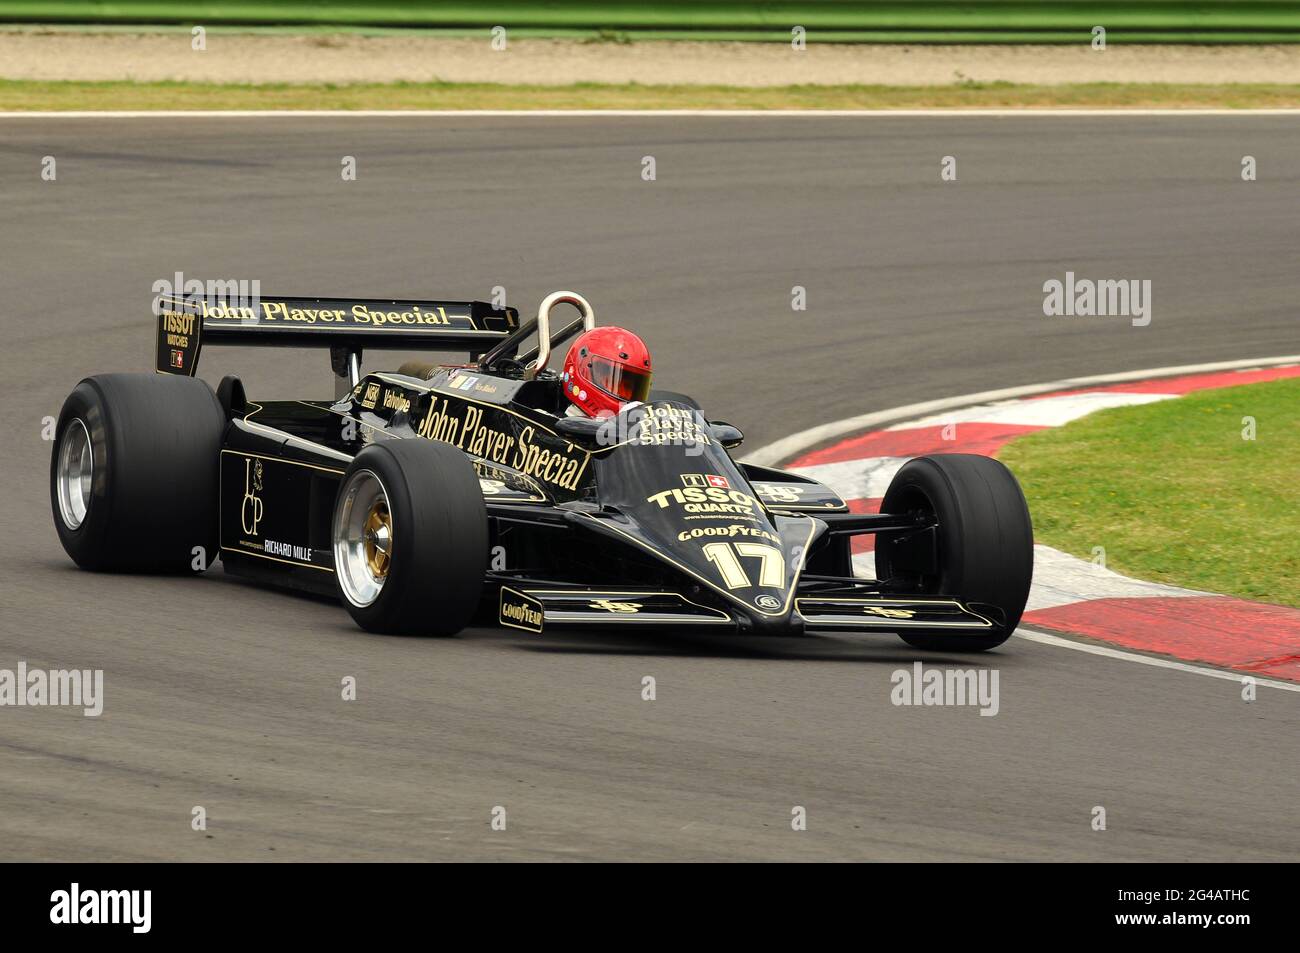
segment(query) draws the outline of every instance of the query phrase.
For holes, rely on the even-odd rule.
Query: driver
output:
[[[623,328],[611,326],[587,330],[575,340],[566,357],[561,379],[564,395],[572,404],[566,412],[570,415],[580,413],[593,418],[613,416],[629,406],[645,401],[649,395],[652,375],[650,354],[644,342],[635,334]]]

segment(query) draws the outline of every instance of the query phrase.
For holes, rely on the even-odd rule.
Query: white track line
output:
[[[812,447],[841,436],[939,412],[1053,391],[1097,385],[1218,371],[1300,364],[1300,355],[1175,366],[1059,380],[1045,383],[994,390],[906,405],[844,419],[808,429],[765,446],[746,456],[743,461],[766,466],[775,466]]]
[[[1102,567],[1092,562],[1040,544],[1035,544],[1033,578],[1026,613],[1108,599],[1182,598],[1214,596],[1218,594],[1132,578]]]
[[[1293,692],[1300,692],[1300,684],[1277,681],[1256,676],[1249,673],[1208,668],[1158,657],[1139,654],[1092,643],[1076,641],[1055,635],[1019,627],[1013,635],[1030,641],[1120,660],[1196,674],[1241,684],[1244,678],[1249,677],[1254,679],[1257,685]]]
[[[1061,426],[1104,409],[1140,405],[1173,399],[1178,395],[1162,394],[1117,393],[1099,391],[1079,394],[1043,397],[1033,400],[1020,399],[990,404],[979,405],[903,422],[889,427],[889,431],[910,430],[964,423],[971,423],[1053,428]]]
[[[51,119],[224,118],[481,118],[487,117],[588,118],[700,117],[709,118],[892,118],[960,117],[1011,118],[1116,117],[1300,117],[1300,109],[1072,109],[1068,108],[972,109],[875,109],[853,110],[779,109],[768,110],[671,109],[425,110],[141,110],[0,112],[0,119],[19,118]]]

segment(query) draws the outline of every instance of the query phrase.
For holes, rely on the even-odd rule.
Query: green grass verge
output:
[[[1096,546],[1104,547],[1108,569],[1141,579],[1300,607],[1300,378],[1203,392],[1152,404],[1101,411],[1067,425],[1019,438],[998,455],[1022,482],[1033,518],[1036,541],[1089,560]],[[1256,419],[1256,440],[1243,440],[1243,416]]]
[[[695,85],[581,84],[561,86],[438,83],[233,85],[174,82],[144,83],[0,80],[0,110],[303,109],[359,110],[364,109],[839,109],[1101,107],[1154,108],[1220,107],[1225,108],[1300,107],[1300,85],[1248,84],[1198,85],[1158,84],[1105,84],[1032,85],[965,81],[946,86],[794,86],[763,88]]]

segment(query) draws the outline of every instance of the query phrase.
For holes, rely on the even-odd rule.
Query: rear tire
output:
[[[488,533],[486,509],[476,472],[464,453],[450,444],[414,439],[384,441],[363,449],[346,469],[335,505],[331,529],[339,596],[360,628],[375,633],[453,635],[469,624],[480,602],[488,559]]]
[[[203,380],[159,374],[107,374],[83,379],[65,401],[58,420],[51,464],[51,503],[56,531],[66,552],[83,570],[151,572],[200,572],[215,558],[217,543],[219,456],[226,419],[214,393]]]
[[[1025,498],[1012,472],[993,458],[969,454],[942,454],[910,460],[894,477],[881,503],[881,513],[923,512],[937,517],[938,574],[911,573],[897,564],[895,540],[885,536],[877,537],[876,564],[878,579],[907,579],[916,585],[908,590],[928,594],[952,594],[973,610],[994,620],[995,628],[986,634],[958,634],[943,630],[912,630],[898,633],[905,642],[917,648],[941,651],[982,651],[1001,645],[1016,630],[1029,594],[1033,565],[1032,525]]]

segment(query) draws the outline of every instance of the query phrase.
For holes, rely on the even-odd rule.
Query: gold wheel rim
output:
[[[374,501],[367,515],[363,528],[364,550],[367,565],[374,578],[381,581],[386,578],[390,563],[392,534],[391,519],[385,499],[381,498]]]

